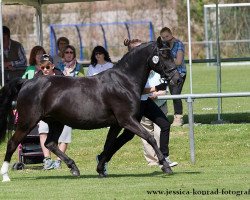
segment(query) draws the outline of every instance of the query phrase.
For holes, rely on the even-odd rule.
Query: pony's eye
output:
[[[168,50],[163,50],[160,52],[164,55],[168,55]]]
[[[171,56],[170,51],[169,49],[162,49],[161,51],[160,49],[160,53],[164,58],[171,57],[170,54]]]

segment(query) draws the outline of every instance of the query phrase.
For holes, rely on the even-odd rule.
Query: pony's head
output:
[[[171,54],[171,51],[169,46],[164,46],[160,37],[159,36],[155,45],[153,45],[153,51],[151,55],[148,60],[148,67],[153,70],[160,74],[162,78],[164,78],[171,84],[179,84],[182,80],[177,70],[177,66],[175,65],[174,60]]]

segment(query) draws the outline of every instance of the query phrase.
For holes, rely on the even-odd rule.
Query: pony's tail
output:
[[[5,139],[7,126],[7,118],[12,108],[12,102],[17,96],[21,88],[23,83],[27,80],[19,78],[18,78],[12,80],[3,87],[0,90],[0,143]]]

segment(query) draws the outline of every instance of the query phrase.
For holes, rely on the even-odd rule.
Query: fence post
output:
[[[188,107],[188,112],[189,128],[189,136],[190,148],[190,152],[191,160],[192,164],[195,164],[195,151],[194,134],[194,125],[193,108],[193,100],[189,95],[187,99]]]

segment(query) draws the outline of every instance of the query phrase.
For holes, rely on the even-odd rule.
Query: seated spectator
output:
[[[110,58],[109,54],[105,48],[101,46],[97,46],[93,49],[91,57],[91,63],[88,68],[87,72],[87,76],[92,76],[97,74],[108,69],[113,67],[113,64]]]
[[[24,48],[23,48],[22,44],[10,38],[10,30],[7,26],[3,26],[3,41],[4,59],[4,65],[5,69],[7,69],[14,70],[15,68],[26,67],[27,64],[27,60],[25,54]]]
[[[48,124],[41,120],[39,123],[39,127],[38,129],[40,138],[40,142],[44,156],[44,168],[45,170],[56,169],[61,168],[61,162],[60,158],[57,158],[54,162],[51,158],[51,153],[44,145],[45,141],[46,141],[49,130]],[[55,68],[52,57],[46,54],[45,54],[41,56],[40,66],[40,70],[36,73],[35,77],[41,76],[44,75],[62,75],[63,77],[63,73],[60,70]],[[71,143],[71,138],[72,128],[65,125],[61,134],[58,141],[59,145],[58,145],[60,150],[65,153],[67,149],[69,143]]]
[[[64,50],[66,46],[70,44],[69,39],[65,37],[62,37],[58,38],[58,39],[56,43],[58,51],[58,55],[57,53],[53,58],[53,62],[55,66],[58,66],[59,62],[61,62],[63,57],[63,50]]]
[[[74,77],[78,76],[79,73],[81,69],[81,64],[78,63],[76,57],[76,52],[75,48],[71,45],[66,45],[62,52],[62,60],[55,66],[62,71],[65,76],[70,76]]]
[[[46,53],[43,47],[41,46],[36,46],[34,47],[33,47],[30,54],[29,61],[30,66],[27,67],[25,72],[22,77],[24,79],[32,79],[36,73],[40,70],[40,60],[42,55]]]

